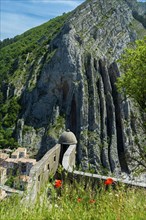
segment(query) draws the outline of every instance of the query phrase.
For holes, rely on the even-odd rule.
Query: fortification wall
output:
[[[94,182],[99,180],[104,182],[104,181],[109,177],[96,174],[93,174],[85,172],[74,170],[76,158],[76,154],[75,153],[76,149],[76,145],[70,145],[66,152],[65,153],[63,157],[63,161],[62,164],[64,169],[70,173],[70,176],[71,174],[73,178],[83,179],[83,177],[86,181],[88,180],[92,180]],[[126,180],[119,178],[114,178],[112,177],[113,180],[118,183],[118,182],[131,186],[139,187],[143,187],[146,188],[146,183],[137,181],[135,180],[130,180],[124,179]]]
[[[62,164],[63,168],[69,172],[72,172],[74,167],[75,167],[76,161],[76,145],[70,145],[66,152],[65,153],[63,157]]]
[[[56,173],[59,163],[60,153],[61,149],[61,145],[57,144],[50,150],[44,155],[44,157],[33,166],[30,172],[30,178],[27,189],[27,193],[26,200],[32,201],[32,203],[36,199],[38,194],[43,187],[48,181],[50,175],[54,175]],[[96,182],[98,181],[103,182],[109,177],[96,174],[93,174],[85,172],[74,170],[76,162],[76,145],[70,145],[65,153],[64,152],[62,163],[63,168],[67,171],[72,178],[77,178],[78,180],[82,179],[81,180],[85,179],[85,181],[90,181]],[[131,180],[131,181],[118,178],[112,178],[114,181],[118,183],[118,182],[132,186],[141,187],[142,187],[146,188],[146,183],[138,182]]]
[[[56,144],[53,148],[48,151],[42,158],[42,159],[35,164],[30,171],[30,175],[29,173],[30,179],[28,183],[26,200],[36,201],[35,200],[38,194],[43,187],[48,181],[50,175],[54,175],[55,174],[59,164],[59,160],[60,154],[61,145],[60,144]]]

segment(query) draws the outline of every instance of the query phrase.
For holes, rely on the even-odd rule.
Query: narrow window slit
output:
[[[56,160],[56,155],[54,155],[54,163]]]

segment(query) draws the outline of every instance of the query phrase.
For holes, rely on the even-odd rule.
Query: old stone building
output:
[[[5,153],[1,152],[0,153],[0,167],[6,159],[9,158],[9,155]]]
[[[16,188],[25,189],[29,179],[29,174],[31,169],[36,163],[36,159],[34,159],[28,158],[27,151],[27,149],[25,148],[17,148],[12,154],[11,152],[11,157],[9,157],[9,154],[4,153],[4,151],[3,150],[0,154],[0,184],[4,185],[9,178],[14,177],[14,183],[13,187],[17,186],[18,187]],[[19,179],[19,183],[18,185],[18,181]],[[18,186],[19,185],[19,187]]]
[[[25,148],[20,148],[20,146],[17,150],[12,153],[11,158],[16,158],[14,159],[21,158],[26,158],[27,156],[27,149]]]
[[[29,175],[30,170],[32,167],[36,162],[36,160],[35,159],[25,158],[20,158],[16,159],[12,158],[7,158],[3,163],[3,168],[4,166],[7,170],[7,174],[10,175],[12,173],[13,175],[17,175],[21,174],[25,175]]]

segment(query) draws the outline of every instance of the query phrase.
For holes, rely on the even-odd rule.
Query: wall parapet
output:
[[[66,171],[67,170],[68,172],[72,172],[74,167],[75,167],[76,159],[75,154],[76,156],[76,145],[70,145],[66,152],[65,153],[63,157],[62,164],[62,165]]]
[[[95,174],[90,173],[81,171],[74,170],[75,164],[76,159],[75,156],[76,145],[70,145],[66,152],[65,153],[63,157],[63,162],[62,164],[64,169],[74,177],[77,178],[78,176],[78,178],[82,177],[80,178],[86,177],[84,178],[90,179],[94,181],[97,179],[98,180],[104,181],[109,177],[107,176],[106,176]],[[118,183],[118,182],[123,184],[131,186],[140,187],[146,188],[146,183],[133,180],[129,180],[125,179],[112,177],[113,180]]]
[[[53,175],[55,174],[59,164],[59,160],[60,154],[61,145],[60,144],[56,144],[53,148],[48,151],[42,158],[41,160],[40,160],[31,168],[29,176],[30,176],[30,179],[28,183],[27,189],[27,193],[26,200],[35,201],[36,198],[42,187],[48,182],[49,176],[49,175]]]

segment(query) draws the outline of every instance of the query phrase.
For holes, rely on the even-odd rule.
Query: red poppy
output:
[[[60,188],[62,185],[62,181],[60,180],[55,180],[54,188],[55,187],[56,188]]]
[[[97,200],[92,199],[88,202],[93,203],[97,202],[95,201]]]
[[[80,202],[83,200],[80,198],[78,198],[77,201]]]
[[[111,178],[107,178],[104,183],[106,185],[110,185],[115,181]]]

